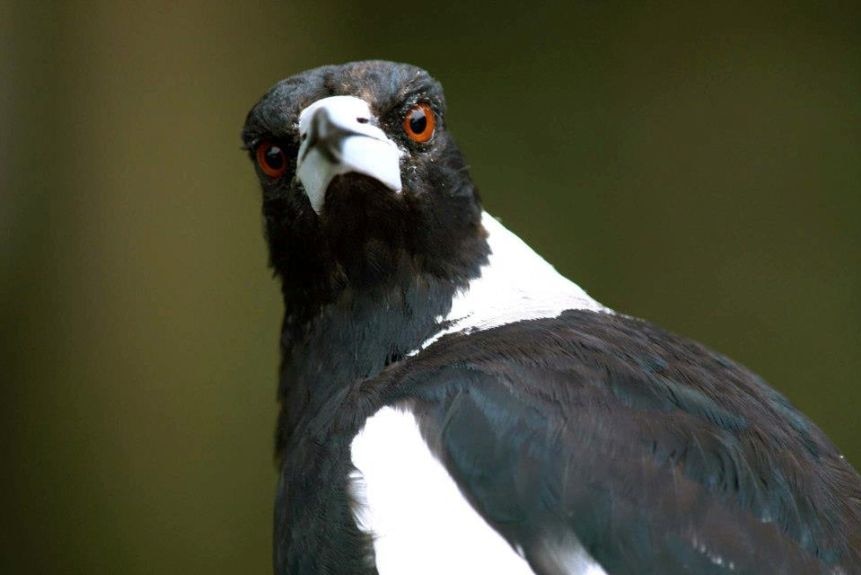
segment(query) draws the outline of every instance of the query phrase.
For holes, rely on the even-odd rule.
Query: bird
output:
[[[259,179],[264,233],[271,267],[280,285],[284,311],[279,340],[278,403],[275,447],[278,478],[274,499],[273,567],[276,574],[654,574],[861,574],[861,477],[823,432],[776,390],[746,367],[696,342],[600,304],[485,211],[465,159],[448,128],[443,86],[423,69],[409,64],[372,60],[313,68],[278,82],[248,112],[242,132],[243,145]]]

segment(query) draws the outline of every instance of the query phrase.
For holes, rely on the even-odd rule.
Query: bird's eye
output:
[[[403,128],[408,137],[415,142],[423,143],[429,141],[434,134],[436,122],[436,117],[430,105],[426,103],[419,103],[412,107],[407,113],[404,119]]]
[[[284,150],[280,147],[269,142],[263,142],[256,148],[256,160],[262,171],[271,178],[278,178],[284,175],[286,172],[288,164]]]

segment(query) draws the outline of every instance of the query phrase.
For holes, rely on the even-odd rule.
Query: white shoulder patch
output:
[[[407,573],[421,575],[492,573],[502,575],[533,574],[528,564],[469,504],[443,466],[438,462],[421,436],[416,420],[411,413],[386,406],[368,419],[364,428],[354,439],[351,446],[352,463],[358,470],[351,482],[352,494],[356,503],[355,514],[359,528],[373,536],[377,567],[380,575],[401,575]]]
[[[446,334],[464,331],[479,331],[523,320],[558,317],[563,311],[575,309],[607,312],[611,311],[588,295],[583,289],[560,274],[524,242],[488,213],[483,212],[482,224],[488,233],[488,241],[491,252],[487,263],[481,267],[480,276],[472,280],[467,286],[457,293],[447,316],[438,318],[439,323],[448,323],[447,327],[426,340],[413,355]]]
[[[496,575],[530,575],[534,573],[525,559],[473,509],[443,466],[434,456],[422,437],[416,420],[412,413],[385,406],[369,419],[351,444],[351,459],[357,470],[351,477],[350,487],[358,527],[373,537],[377,569],[381,575],[424,574],[471,575],[477,573],[492,573]],[[571,535],[552,545],[545,542],[539,560],[556,572],[574,575],[607,575]]]

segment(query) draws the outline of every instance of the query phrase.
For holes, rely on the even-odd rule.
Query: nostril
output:
[[[363,117],[359,117],[355,119],[360,123],[362,124],[366,124],[369,122],[369,118]]]

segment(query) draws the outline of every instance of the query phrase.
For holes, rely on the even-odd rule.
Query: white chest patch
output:
[[[354,439],[351,446],[352,463],[358,470],[351,478],[351,490],[355,503],[354,512],[359,528],[373,536],[376,565],[380,575],[425,574],[461,575],[490,572],[496,575],[533,575],[530,566],[469,504],[443,466],[434,456],[422,437],[416,420],[410,412],[385,407],[368,419],[364,428]],[[563,550],[554,548],[552,563],[572,575],[604,575],[604,571],[579,548],[567,556]]]
[[[558,317],[563,311],[576,309],[607,312],[611,311],[588,295],[583,289],[560,274],[525,243],[485,211],[481,221],[488,234],[488,243],[491,251],[488,261],[480,270],[480,276],[471,281],[465,288],[456,294],[449,312],[445,317],[437,318],[440,323],[448,323],[447,327],[426,340],[413,355],[448,333],[484,330],[510,323],[526,320]]]

